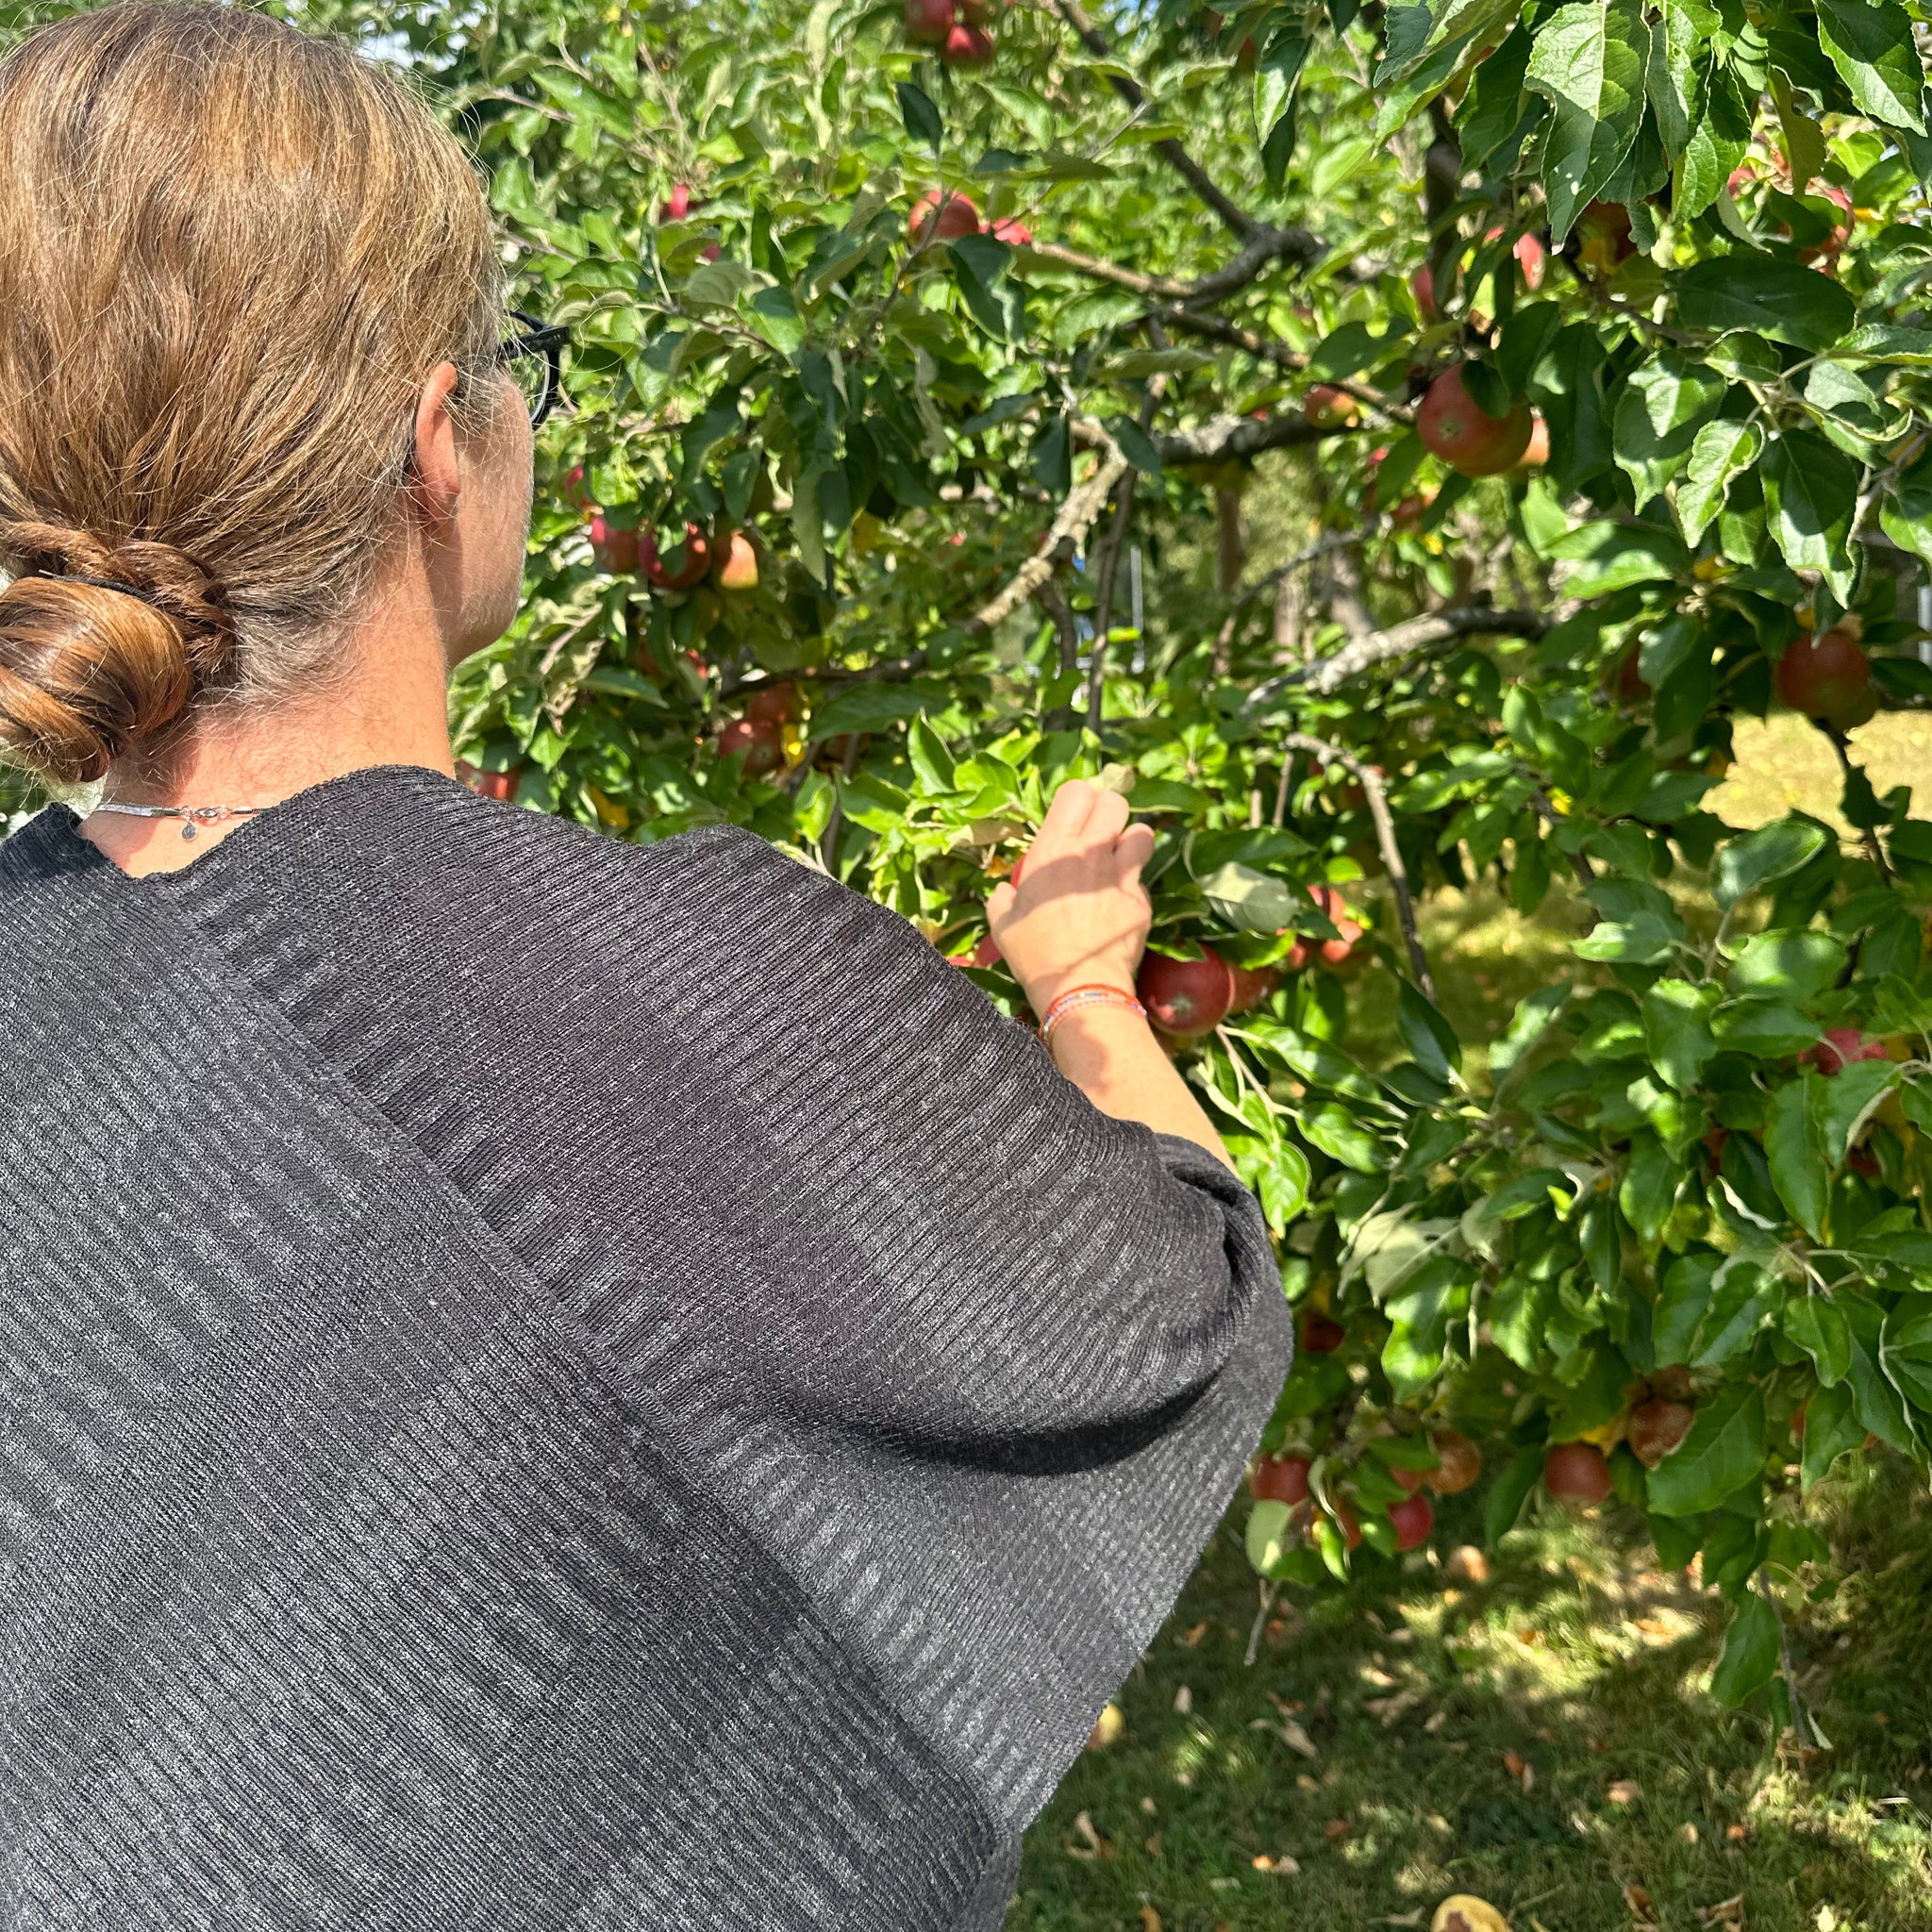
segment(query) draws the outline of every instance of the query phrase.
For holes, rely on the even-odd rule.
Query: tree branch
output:
[[[1150,316],[1171,328],[1233,346],[1291,375],[1305,372],[1309,358],[1306,355],[1217,316],[1186,308],[1163,306],[1150,308]],[[1365,387],[1343,380],[1328,384],[1390,421],[1407,425],[1414,422],[1414,409],[1390,402]]]
[[[1155,150],[1185,179],[1199,198],[1228,226],[1246,240],[1263,227],[1239,208],[1210,178],[1177,140],[1169,139],[1154,143]],[[1058,12],[1096,58],[1112,61],[1116,57],[1107,38],[1090,22],[1075,0],[1053,0]],[[1121,73],[1109,76],[1117,94],[1132,108],[1140,108],[1147,103],[1148,95],[1134,80]]]
[[[1362,789],[1375,827],[1378,845],[1390,879],[1414,976],[1423,993],[1434,1004],[1438,995],[1421,940],[1407,872],[1397,841],[1381,774],[1374,766],[1324,741],[1296,732],[1282,740],[1286,753],[1306,752],[1325,765],[1339,764],[1351,773]]]
[[[1357,426],[1343,425],[1329,426],[1315,425],[1298,414],[1274,416],[1258,421],[1250,417],[1218,416],[1187,431],[1158,434],[1151,438],[1164,463],[1199,463],[1231,459],[1274,448],[1305,445],[1338,436],[1360,433]]]
[[[966,621],[965,628],[975,635],[991,629],[1051,577],[1056,565],[1056,553],[1063,542],[1079,550],[1128,464],[1118,445],[1096,425],[1087,425],[1102,454],[1091,475],[1069,493],[1039,548],[997,594]]]
[[[1346,643],[1341,650],[1310,665],[1291,670],[1256,688],[1244,708],[1251,712],[1288,691],[1302,690],[1320,696],[1329,695],[1347,681],[1380,664],[1417,655],[1469,635],[1483,634],[1540,639],[1549,627],[1550,619],[1529,610],[1497,610],[1482,604],[1427,613]]]
[[[1095,630],[1091,653],[1087,727],[1097,738],[1101,730],[1105,673],[1110,635],[1113,599],[1121,553],[1131,518],[1139,472],[1129,468],[1118,485],[1116,514],[1099,560],[1096,588]]]

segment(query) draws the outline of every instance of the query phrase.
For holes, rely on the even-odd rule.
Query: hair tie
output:
[[[63,573],[57,576],[49,577],[49,581],[75,583],[105,589],[129,596],[142,602],[164,615],[172,615],[153,593],[122,581],[75,573]]]

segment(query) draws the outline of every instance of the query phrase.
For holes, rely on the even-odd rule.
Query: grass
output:
[[[1932,1927],[1932,1698],[1921,1662],[1932,1638],[1932,1505],[1903,1466],[1814,1491],[1814,1514],[1850,1563],[1876,1560],[1793,1630],[1797,1679],[1831,1750],[1797,1755],[1760,1713],[1723,1711],[1705,1694],[1724,1613],[1686,1575],[1663,1575],[1631,1524],[1544,1519],[1507,1537],[1484,1581],[1450,1580],[1459,1540],[1477,1536],[1474,1508],[1444,1504],[1433,1556],[1366,1565],[1347,1588],[1281,1599],[1251,1665],[1242,1662],[1260,1590],[1240,1548],[1245,1502],[1232,1508],[1173,1614],[1116,1700],[1125,1725],[1111,1744],[1086,1751],[1031,1832],[1008,1932],[1276,1932],[1282,1927],[1424,1926],[1443,1895],[1465,1890],[1491,1899],[1524,1932],[1637,1932],[1640,1927],[1801,1932],[1917,1932]]]
[[[1707,1695],[1724,1610],[1687,1574],[1662,1575],[1635,1520],[1572,1520],[1554,1510],[1506,1538],[1481,1582],[1453,1574],[1480,1535],[1472,1496],[1441,1505],[1433,1552],[1364,1566],[1346,1589],[1282,1593],[1266,1619],[1253,1666],[1243,1662],[1261,1589],[1241,1548],[1247,1504],[1237,1500],[1168,1622],[1117,1698],[1121,1734],[1082,1756],[1031,1831],[1007,1932],[1276,1932],[1283,1928],[1424,1927],[1442,1896],[1463,1890],[1491,1899],[1524,1932],[1932,1932],[1932,1500],[1903,1462],[1819,1486],[1807,1506],[1849,1580],[1793,1622],[1790,1638],[1799,1693],[1829,1748],[1799,1753],[1762,1712],[1721,1710]],[[1445,1011],[1467,1041],[1496,1035],[1522,995],[1576,970],[1569,941],[1588,924],[1588,908],[1562,891],[1524,920],[1487,887],[1433,894],[1422,918]],[[1802,808],[1834,821],[1840,775],[1828,742],[1796,718],[1739,722],[1735,766],[1707,805],[1741,828]],[[1922,814],[1932,808],[1932,719],[1890,714],[1857,732],[1854,748],[1878,790],[1911,784]],[[1352,989],[1353,1048],[1374,1064],[1395,1057],[1393,980],[1376,966]]]

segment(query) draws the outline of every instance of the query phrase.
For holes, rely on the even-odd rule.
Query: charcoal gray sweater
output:
[[[638,848],[474,795],[437,772],[393,765],[330,779],[242,825],[179,873],[127,878],[51,807],[0,849],[0,1925],[176,1932],[330,1927],[343,1931],[974,1932],[1001,1923],[1021,1836],[1154,1633],[1226,1504],[1288,1367],[1291,1324],[1253,1197],[1196,1147],[1105,1116],[899,918],[727,826]]]

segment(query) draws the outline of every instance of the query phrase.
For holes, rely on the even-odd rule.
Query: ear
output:
[[[461,498],[461,472],[458,456],[457,432],[452,414],[452,400],[459,376],[454,364],[446,361],[438,365],[425,382],[417,406],[411,468],[411,493],[422,512],[433,523],[445,522],[455,517]]]

